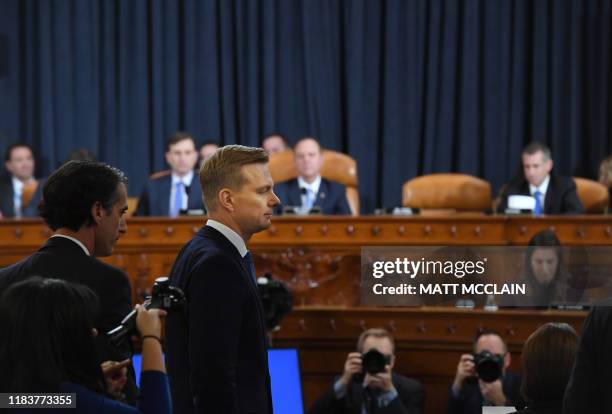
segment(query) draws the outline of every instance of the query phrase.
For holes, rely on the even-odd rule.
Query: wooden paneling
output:
[[[448,386],[453,377],[459,355],[469,351],[473,335],[478,328],[486,327],[498,330],[508,339],[515,370],[520,368],[519,355],[523,342],[536,327],[547,321],[566,321],[579,330],[585,313],[565,313],[514,311],[484,312],[434,308],[357,308],[360,290],[360,252],[362,246],[407,245],[525,245],[534,234],[543,229],[553,229],[564,244],[587,246],[612,244],[612,220],[606,216],[549,217],[544,218],[461,215],[445,217],[276,217],[271,228],[253,237],[248,246],[253,252],[258,273],[271,272],[274,276],[287,282],[294,294],[296,309],[282,323],[281,329],[274,334],[274,345],[278,347],[296,347],[300,348],[305,402],[307,406],[328,387],[333,376],[340,373],[347,353],[355,348],[356,339],[365,328],[380,326],[390,329],[397,340],[397,371],[421,380],[427,386],[427,413],[442,413],[446,404]],[[204,224],[203,218],[130,218],[128,222],[128,232],[118,243],[113,256],[104,260],[126,271],[131,280],[135,302],[147,294],[155,277],[168,274],[178,251]],[[0,220],[0,266],[6,266],[35,251],[52,234],[40,220]]]
[[[303,382],[304,399],[306,408],[329,387],[334,377],[341,374],[347,354],[355,350],[357,338],[365,328],[384,327],[392,332],[396,341],[396,371],[421,381],[426,386],[426,413],[445,413],[449,386],[452,381],[460,355],[471,352],[472,340],[477,330],[485,328],[497,330],[506,338],[512,358],[511,369],[520,373],[520,354],[524,341],[540,325],[547,322],[565,322],[570,324],[579,332],[585,316],[585,312],[531,311],[509,311],[487,312],[479,310],[460,310],[448,308],[412,308],[394,309],[364,308],[340,309],[332,307],[310,307],[296,310],[282,321],[280,330],[274,334],[274,347],[297,347],[300,351],[300,360]]]

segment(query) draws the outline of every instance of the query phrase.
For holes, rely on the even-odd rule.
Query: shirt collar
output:
[[[211,227],[215,229],[225,236],[237,249],[241,257],[244,257],[248,251],[245,243],[241,236],[229,227],[224,224],[209,218],[207,221],[206,225]]]
[[[319,174],[312,183],[307,183],[300,175],[297,179],[298,181],[298,185],[300,188],[304,188],[312,190],[314,194],[318,194],[321,182],[321,177]]]
[[[14,176],[12,176],[12,184],[14,193],[19,194],[21,194],[22,190],[24,186],[24,182],[23,182]]]
[[[172,186],[174,187],[177,183],[182,181],[185,186],[190,186],[194,176],[194,173],[195,172],[191,171],[184,176],[180,177],[173,172],[172,172],[171,176],[172,178]]]
[[[538,187],[534,186],[531,184],[529,184],[530,194],[534,196],[535,192],[539,190],[542,195],[546,194],[547,190],[550,180],[550,175],[547,175],[543,182]]]
[[[73,237],[67,235],[61,234],[55,234],[50,237],[52,238],[64,238],[72,241],[78,245],[85,253],[87,256],[91,256],[90,252],[89,251],[85,245],[79,240]]]

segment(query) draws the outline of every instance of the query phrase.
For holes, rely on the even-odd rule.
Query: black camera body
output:
[[[152,289],[152,294],[145,299],[143,306],[147,309],[162,309],[166,311],[171,311],[182,308],[186,300],[185,296],[181,289],[170,285],[168,277],[160,277],[156,279]],[[116,345],[119,344],[135,332],[137,311],[134,309],[123,319],[120,325],[107,332],[106,335],[110,342]]]
[[[267,331],[272,331],[276,329],[283,317],[292,311],[293,303],[293,296],[286,284],[279,280],[274,279],[270,273],[265,273],[262,277],[258,278],[257,285],[264,311],[266,327]]]
[[[504,357],[500,355],[491,353],[491,352],[485,350],[477,354],[473,354],[475,369],[479,379],[485,382],[491,383],[502,377],[504,362]]]
[[[373,375],[380,373],[385,371],[385,366],[390,364],[391,360],[390,356],[385,355],[376,349],[372,349],[362,355],[362,372],[358,373],[353,376],[353,381],[362,383],[366,373]]]

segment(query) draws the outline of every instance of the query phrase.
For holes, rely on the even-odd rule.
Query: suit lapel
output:
[[[251,278],[250,271],[244,259],[240,255],[236,248],[224,235],[217,230],[209,226],[204,226],[199,233],[205,237],[208,235],[225,245],[225,251],[232,251],[232,256],[238,263],[242,270],[242,276],[250,291],[254,297],[255,307],[256,305],[258,319],[264,333],[266,332],[265,321],[263,307],[259,293],[256,285]]]
[[[188,209],[193,210],[202,208],[202,195],[197,174],[195,173],[190,185],[190,192],[188,198]]]
[[[159,215],[170,215],[170,208],[171,186],[172,178],[171,174],[160,178],[159,189],[157,200],[157,210],[159,211]]]
[[[555,193],[555,182],[551,174],[545,197],[544,208],[544,214],[551,214],[552,211],[557,211],[555,205],[556,201],[554,197]]]
[[[317,195],[314,205],[321,207],[322,211],[326,211],[326,207],[328,203],[329,197],[329,186],[327,180],[321,178],[321,181]]]
[[[297,179],[292,179],[288,184],[288,195],[289,201],[288,205],[295,206],[300,206],[302,205],[300,188]]]

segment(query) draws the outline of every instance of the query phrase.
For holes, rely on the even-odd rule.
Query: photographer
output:
[[[478,333],[474,342],[473,349],[474,354],[463,354],[458,364],[455,378],[450,390],[448,409],[448,414],[480,414],[483,406],[515,406],[518,402],[520,387],[520,376],[508,370],[511,362],[511,356],[503,339],[499,333],[491,330],[483,330]]]
[[[414,380],[392,372],[395,361],[395,345],[392,336],[385,329],[370,329],[365,331],[360,335],[357,345],[357,352],[349,353],[345,362],[343,374],[338,378],[330,389],[308,410],[308,414],[341,413],[361,414],[365,413],[370,414],[374,412],[381,414],[416,414],[424,412],[424,389],[422,385]]]
[[[171,412],[170,391],[165,369],[160,339],[162,310],[149,310],[139,307],[136,325],[143,339],[142,370],[140,400],[137,408],[118,402],[108,397],[95,346],[95,338],[99,335],[94,326],[99,310],[100,301],[95,293],[87,287],[57,279],[34,277],[14,284],[0,297],[0,330],[3,334],[0,338],[0,364],[3,368],[3,373],[0,377],[0,391],[15,393],[76,393],[76,413],[146,413],[163,414]]]

